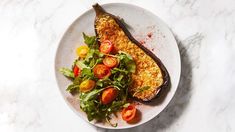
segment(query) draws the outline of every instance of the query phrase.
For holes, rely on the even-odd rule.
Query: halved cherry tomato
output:
[[[79,89],[81,92],[87,92],[91,90],[95,87],[95,81],[91,80],[90,81],[89,79],[84,81],[80,84]]]
[[[73,69],[74,76],[77,77],[81,72],[81,70],[75,65]]]
[[[76,52],[79,57],[84,58],[85,58],[89,50],[89,47],[85,45],[83,46],[81,46],[77,48]]]
[[[117,97],[118,93],[117,89],[114,88],[114,87],[110,87],[106,89],[102,92],[101,100],[102,104],[104,104],[105,105],[110,103]]]
[[[108,67],[112,68],[116,66],[117,66],[118,62],[117,58],[109,56],[105,57],[103,61],[104,65],[108,66]]]
[[[102,42],[99,48],[100,52],[107,54],[111,52],[113,48],[113,44],[108,40],[106,40]]]
[[[122,119],[128,122],[132,121],[135,117],[136,115],[136,111],[137,111],[135,107],[136,106],[132,104],[122,110]]]
[[[94,70],[94,74],[97,78],[101,79],[105,77],[107,77],[111,75],[110,68],[102,64],[98,64],[94,67],[93,72]]]

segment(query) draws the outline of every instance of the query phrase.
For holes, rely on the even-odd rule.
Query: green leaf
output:
[[[97,47],[96,40],[96,36],[89,36],[87,35],[83,32],[84,43],[88,45],[89,48],[93,48]]]
[[[67,91],[71,93],[72,92],[76,90],[78,91],[79,89],[79,85],[76,84],[72,84],[68,86],[66,90]]]
[[[103,89],[95,89],[90,92],[84,97],[83,101],[88,101],[92,99],[98,94],[106,88],[101,88]]]
[[[94,50],[96,51],[94,51],[97,56],[100,57],[104,57],[104,54],[102,53],[97,49]]]
[[[88,79],[90,79],[94,77],[94,75],[91,69],[89,68],[83,68],[82,70],[82,74],[83,80]]]
[[[95,51],[94,49],[90,49],[86,56],[85,61],[87,61],[87,62],[92,58],[93,58]]]
[[[127,74],[128,74],[128,71],[127,70],[123,70],[118,68],[113,68],[111,71],[112,74],[119,72],[121,72]]]
[[[136,69],[136,65],[132,57],[127,53],[120,51],[119,52],[118,57],[120,61],[121,65],[120,63],[121,67],[122,67],[122,66],[128,70],[126,71],[132,72],[130,73],[135,73]]]
[[[121,81],[123,79],[124,75],[122,74],[120,74],[117,79],[117,81]]]
[[[127,103],[123,105],[124,108],[128,107],[130,104],[131,103]]]
[[[59,70],[63,75],[67,77],[74,78],[74,74],[73,71],[67,68],[60,68]]]
[[[133,95],[134,97],[137,93],[141,93],[145,91],[146,90],[150,89],[152,87],[148,86],[144,86],[138,89],[137,90]]]
[[[73,82],[73,84],[77,84],[78,86],[82,81],[82,79],[79,75],[77,78],[76,76]]]
[[[93,68],[95,65],[102,62],[103,58],[101,58],[105,55],[102,53],[98,51],[100,50],[94,49],[90,49],[85,59],[85,60],[84,64],[85,62],[88,66],[89,64],[89,67]]]
[[[81,69],[86,68],[90,68],[88,66],[83,63],[85,62],[80,60],[76,62],[76,65]]]
[[[94,68],[92,67],[96,65],[96,61],[95,58],[92,58],[89,64],[89,67]]]
[[[134,61],[129,61],[127,64],[127,70],[132,73],[135,73],[136,69],[136,65]]]
[[[99,79],[96,83],[97,86],[101,87],[105,87],[111,85],[112,85],[112,81],[110,79],[106,78],[104,79]]]

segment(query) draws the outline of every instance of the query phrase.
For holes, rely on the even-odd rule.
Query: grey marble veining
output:
[[[235,60],[235,0],[229,0],[149,0],[148,2],[140,0],[105,0],[97,2],[103,3],[114,2],[123,2],[135,4],[147,9],[159,16],[170,28],[174,34],[179,46],[182,62],[182,74],[178,90],[170,103],[163,112],[149,122],[135,128],[124,130],[118,130],[125,132],[186,132],[190,131],[201,132],[231,132],[235,131],[235,101],[233,98],[235,91]],[[80,131],[87,131],[91,132],[100,131],[111,132],[115,130],[106,130],[94,127],[85,122],[69,109],[58,91],[54,76],[54,57],[58,43],[66,29],[73,21],[93,4],[96,0],[88,0],[84,1],[80,0],[67,1],[63,0],[1,0],[0,5],[0,74],[0,132],[20,132],[43,131],[47,132],[56,131],[62,132],[65,131],[75,132]]]

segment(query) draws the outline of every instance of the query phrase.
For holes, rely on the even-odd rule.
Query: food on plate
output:
[[[106,57],[105,57],[103,61],[104,65],[106,65],[106,66],[111,68],[117,66],[118,64],[118,59],[115,57],[108,56]]]
[[[99,64],[95,65],[95,66],[93,70],[94,72],[94,76],[95,76],[100,79],[107,77],[109,77],[111,74],[110,68],[103,64]]]
[[[104,9],[99,5],[97,4],[93,6],[96,13],[95,25],[95,29],[99,42],[102,47],[103,44],[108,45],[112,44],[112,46],[104,46],[106,47],[111,47],[115,49],[115,51],[122,51],[127,53],[132,57],[136,64],[136,72],[132,74],[132,85],[129,89],[130,94],[134,97],[144,101],[148,101],[154,98],[159,93],[161,89],[168,86],[170,82],[170,78],[167,71],[165,67],[162,63],[151,51],[146,48],[136,40],[134,39],[121,20],[117,17],[104,11]],[[110,48],[103,48],[108,49]]]
[[[134,105],[130,105],[126,107],[122,110],[122,119],[128,122],[133,121],[131,120],[135,120],[134,119],[137,115],[136,114],[137,112],[135,111],[137,111],[135,106]]]
[[[113,44],[108,40],[104,40],[100,45],[100,49],[99,47],[100,52],[105,53],[107,54],[111,52],[113,48]]]
[[[110,103],[116,98],[118,94],[118,90],[117,89],[113,87],[108,87],[110,88],[107,88],[102,92],[101,99],[102,104],[106,105]]]
[[[167,70],[159,59],[150,51],[133,38],[124,25],[117,17],[106,12],[97,4],[93,6],[96,12],[95,29],[96,36],[89,36],[83,32],[83,36],[85,45],[79,46],[76,50],[76,58],[70,68],[60,68],[60,72],[65,76],[71,79],[72,83],[66,89],[68,92],[77,94],[80,103],[80,107],[86,114],[89,121],[95,120],[98,121],[106,121],[111,125],[115,127],[118,124],[110,122],[111,115],[120,112],[122,119],[128,123],[134,120],[137,115],[137,110],[136,106],[133,102],[134,97],[142,101],[149,101],[156,97],[161,89],[163,89],[169,85],[170,79]]]
[[[84,45],[85,46],[79,46],[81,47],[77,48],[77,55],[82,58],[85,58],[87,53],[88,53],[89,49],[88,46]]]
[[[73,93],[77,93],[79,97],[80,103],[80,107],[87,115],[88,121],[97,120],[105,120],[113,126],[117,125],[110,122],[110,115],[121,110],[131,104],[128,100],[128,89],[132,81],[131,75],[136,71],[136,65],[132,57],[128,53],[120,51],[116,53],[112,53],[112,47],[110,50],[110,45],[114,45],[108,40],[108,45],[99,45],[98,40],[96,36],[89,36],[84,33],[83,34],[85,46],[84,45],[77,48],[76,53],[77,53],[77,57],[74,62],[71,69],[69,68],[60,68],[61,73],[70,78],[74,82],[67,87],[67,91]],[[80,50],[85,50],[87,51],[82,51],[82,55]]]

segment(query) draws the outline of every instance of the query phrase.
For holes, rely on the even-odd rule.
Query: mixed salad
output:
[[[61,68],[60,71],[61,73],[72,80],[72,83],[67,87],[67,91],[73,94],[75,93],[79,95],[80,107],[87,115],[88,121],[97,120],[105,120],[113,126],[118,125],[110,123],[111,115],[117,112],[122,110],[122,119],[128,122],[132,120],[136,117],[136,110],[135,105],[129,102],[128,93],[128,87],[132,84],[131,75],[136,69],[136,65],[132,57],[128,54],[124,52],[120,51],[115,51],[112,43],[108,40],[98,43],[96,36],[89,36],[84,33],[83,32],[83,36],[85,45],[81,46],[76,49],[77,58],[74,62],[71,68]]]

